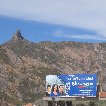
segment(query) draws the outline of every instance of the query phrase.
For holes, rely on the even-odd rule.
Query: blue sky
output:
[[[29,40],[33,42],[48,41],[58,42],[63,41],[70,41],[89,42],[105,42],[106,40],[106,13],[105,15],[106,9],[106,5],[105,7],[106,1],[104,0],[86,0],[86,3],[85,0],[44,0],[46,1],[38,0],[32,0],[28,1],[24,0],[1,0],[0,3],[0,44],[1,44],[11,39],[17,29],[21,29],[20,30],[23,36],[24,37]]]

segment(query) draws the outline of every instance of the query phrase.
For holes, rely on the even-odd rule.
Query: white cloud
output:
[[[78,39],[82,40],[80,39],[85,40],[93,40],[102,41],[106,41],[106,36],[102,36],[101,38],[101,35],[82,35],[78,34],[80,35],[74,34],[75,35],[71,34],[67,34],[65,33],[61,30],[58,30],[54,32],[54,36],[56,37],[65,38],[74,39]]]
[[[48,23],[64,25],[72,26],[81,28],[94,30],[100,35],[102,35],[99,37],[103,37],[106,36],[106,4],[106,0],[29,0],[1,0],[0,3],[0,15],[2,15],[14,17],[23,19],[40,21],[44,22],[48,22]]]
[[[93,40],[102,41],[106,41],[106,38],[100,37],[102,36],[94,35],[82,35],[84,36],[80,35],[63,35],[65,36],[61,35],[55,35],[56,37],[67,38],[82,39],[83,40]]]

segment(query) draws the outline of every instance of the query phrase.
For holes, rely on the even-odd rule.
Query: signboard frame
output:
[[[96,97],[97,89],[97,75],[95,74],[62,74],[60,75],[47,75],[46,78],[46,96],[53,97],[57,96],[58,97]],[[59,92],[60,88],[60,86],[63,86],[64,90],[62,91],[64,92],[63,95],[61,95],[57,93],[57,95],[55,95],[51,93],[50,92],[53,92],[54,89],[53,86],[56,87],[57,85],[58,89],[57,92]],[[48,87],[49,87],[49,95],[47,95],[48,91]],[[51,88],[51,91],[50,90]]]

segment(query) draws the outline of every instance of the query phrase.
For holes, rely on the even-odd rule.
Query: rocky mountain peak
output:
[[[19,40],[23,40],[24,38],[21,34],[20,30],[17,30],[13,37],[14,42],[15,41]]]

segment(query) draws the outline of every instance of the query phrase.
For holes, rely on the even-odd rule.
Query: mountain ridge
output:
[[[15,106],[19,104],[21,106],[22,104],[32,102],[32,103],[38,101],[36,100],[41,100],[42,97],[46,95],[44,93],[45,91],[45,81],[46,75],[51,74],[70,74],[87,73],[85,74],[93,73],[97,74],[98,78],[98,81],[103,87],[104,92],[106,90],[105,85],[106,87],[106,76],[105,78],[106,72],[105,73],[106,65],[106,43],[90,43],[70,42],[72,41],[66,42],[56,42],[44,41],[37,43],[31,42],[25,39],[22,35],[20,31],[18,30],[14,35],[12,39],[11,39],[7,42],[0,45],[0,70],[2,70],[2,72],[0,72],[0,86],[3,86],[0,90],[0,94],[5,95],[2,97],[0,96],[1,101],[5,99],[5,102],[3,106],[7,105],[8,106]],[[5,85],[1,84],[5,81]],[[3,78],[1,77],[4,76]]]

